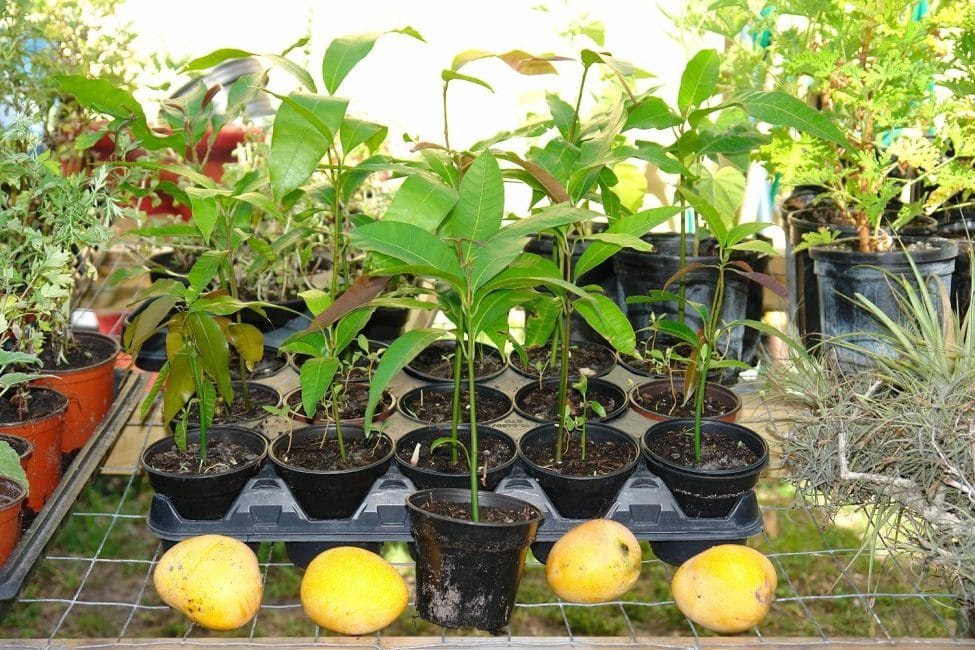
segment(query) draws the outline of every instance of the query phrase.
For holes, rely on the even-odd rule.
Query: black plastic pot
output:
[[[870,313],[854,302],[856,294],[861,294],[892,318],[897,318],[901,310],[895,290],[893,278],[904,278],[918,289],[910,260],[914,262],[921,276],[926,279],[927,289],[936,306],[940,305],[939,293],[934,286],[933,276],[938,276],[949,292],[958,248],[954,242],[939,238],[924,238],[927,248],[907,253],[901,250],[881,253],[863,253],[837,247],[813,247],[809,252],[813,262],[818,285],[820,319],[824,337],[842,337],[841,341],[831,343],[830,350],[840,369],[846,372],[854,372],[873,366],[869,354],[884,354],[889,348],[877,335],[883,329]],[[917,240],[905,237],[901,240],[906,244]]]
[[[449,418],[444,422],[436,422],[424,420],[416,415],[415,408],[426,395],[435,394],[452,398],[454,387],[453,383],[439,383],[414,388],[401,395],[397,407],[401,414],[413,421],[425,424],[442,424],[451,422]],[[480,384],[476,385],[475,403],[479,403],[478,398],[482,396],[489,396],[505,403],[504,411],[495,417],[487,418],[481,417],[479,412],[478,423],[489,424],[500,420],[510,414],[512,409],[511,398],[505,393],[495,388]],[[462,405],[461,419],[466,421],[468,416]],[[464,387],[466,391],[466,381]]]
[[[610,473],[593,476],[568,475],[537,464],[526,455],[525,450],[536,445],[543,445],[554,449],[556,437],[556,428],[554,424],[545,424],[529,430],[518,441],[519,455],[528,474],[535,478],[560,515],[567,518],[580,519],[602,516],[609,509],[621,487],[636,468],[640,459],[639,447],[636,441],[623,431],[604,424],[590,423],[587,427],[587,437],[590,442],[612,441],[632,448],[632,459],[628,464]],[[579,445],[579,433],[572,433],[575,447]]]
[[[282,397],[280,391],[272,385],[254,381],[248,381],[247,385],[252,399],[252,407],[246,415],[241,414],[239,419],[231,413],[222,414],[218,413],[214,417],[213,425],[224,425],[257,426],[269,416],[268,412],[263,409],[264,405],[276,407],[281,404]],[[199,409],[195,407],[187,414],[187,420],[191,426],[199,426]],[[233,388],[235,401],[241,398],[241,382],[235,380],[231,382]]]
[[[621,295],[628,296],[648,295],[651,290],[662,290],[667,281],[681,270],[679,233],[644,236],[656,248],[651,254],[626,248],[615,255],[615,266]],[[682,277],[685,283],[685,296],[688,301],[710,306],[718,277],[716,266],[719,258],[710,256],[693,256],[689,254],[685,258],[685,265],[697,264],[701,267],[685,273]],[[647,338],[652,322],[656,319],[678,320],[680,304],[671,302],[625,304],[625,309],[628,319],[639,337]],[[751,282],[737,273],[727,272],[725,276],[725,290],[720,319],[723,323],[746,318]],[[725,329],[719,344],[720,349],[725,358],[743,360],[744,326]],[[696,332],[702,325],[699,315],[693,308],[685,307],[684,322]],[[737,379],[738,369],[728,368],[722,371],[722,383],[732,383]],[[751,253],[742,258],[751,265],[755,265],[758,255]],[[666,288],[676,294],[680,284],[676,280]],[[692,242],[689,236],[684,244],[689,248]],[[708,247],[705,241],[701,249]]]
[[[602,418],[590,408],[588,420],[592,422],[605,422],[616,418],[623,414],[629,406],[626,393],[622,388],[606,380],[597,378],[587,380],[588,387],[586,401],[601,403],[607,414]],[[536,380],[523,385],[515,393],[513,399],[513,408],[518,414],[527,419],[536,422],[552,422],[559,418],[546,418],[531,409],[525,404],[525,400],[532,394],[539,391],[549,392],[557,396],[559,383],[559,379],[545,379],[540,383]],[[615,405],[612,409],[608,407],[611,403]],[[569,390],[573,391],[570,380]]]
[[[264,312],[263,316],[254,310],[247,308],[240,311],[240,318],[241,322],[252,325],[262,332],[269,332],[282,327],[294,319],[302,317],[302,314],[307,314],[304,301],[300,296],[295,298],[276,300],[266,300],[263,308]]]
[[[279,353],[278,349],[272,346],[264,345],[262,360],[255,365],[255,369],[246,376],[250,380],[261,380],[276,376],[279,373],[288,365],[288,359],[284,353]],[[235,380],[240,380],[240,368],[235,357],[231,361],[229,367],[230,377]]]
[[[227,471],[204,474],[182,474],[159,471],[153,468],[152,463],[154,456],[161,452],[175,447],[175,442],[171,436],[158,441],[149,446],[142,455],[142,464],[146,471],[153,489],[169,499],[180,516],[186,519],[214,520],[222,518],[234,501],[249,478],[257,473],[267,454],[268,442],[264,435],[255,430],[233,426],[216,426],[209,429],[207,435],[210,444],[220,441],[236,443],[257,454],[257,458]],[[200,439],[199,430],[191,430],[187,436],[187,443],[198,443]]]
[[[416,585],[416,610],[421,617],[435,624],[451,628],[471,627],[491,632],[499,632],[508,624],[514,606],[526,556],[542,518],[542,512],[535,506],[522,500],[487,492],[479,493],[480,507],[529,513],[525,520],[503,523],[473,522],[455,519],[432,513],[428,509],[430,502],[441,501],[462,504],[470,504],[470,491],[461,489],[441,488],[419,491],[406,498],[411,531],[415,541]]]
[[[415,359],[405,366],[404,372],[411,376],[424,381],[435,383],[450,381],[453,376],[451,363],[451,373],[447,376],[438,376],[422,371],[415,366],[417,362],[429,363],[448,355],[453,356],[457,341],[450,339],[443,339],[435,342],[419,353]],[[494,379],[503,373],[507,367],[507,358],[496,348],[487,344],[475,343],[479,354],[496,358],[501,368],[494,372],[477,375],[474,380],[480,382]],[[466,364],[463,369],[466,378]]]
[[[591,378],[601,377],[611,372],[618,362],[618,355],[614,349],[607,345],[590,341],[572,340],[570,344],[570,358],[573,353],[573,349],[578,349],[584,346],[591,349],[598,349],[605,358],[605,364],[595,368],[591,367],[587,376]],[[535,368],[525,368],[522,364],[521,358],[516,351],[512,350],[508,355],[509,365],[517,374],[527,378],[537,380],[540,375]],[[543,369],[543,378],[559,377],[559,368],[557,363]],[[550,348],[548,344],[541,348],[533,348],[534,351],[542,349],[547,352]],[[570,368],[570,377],[578,376],[578,372],[574,374]]]
[[[409,460],[418,444],[420,448],[420,458],[430,457],[429,445],[436,439],[451,436],[451,427],[447,425],[425,427],[412,430],[397,439],[395,460],[400,472],[412,481],[417,489],[439,488],[443,487],[462,488],[469,487],[470,482],[468,470],[463,451],[458,449],[459,459],[457,472],[447,472],[411,464]],[[517,460],[517,444],[509,434],[491,427],[479,425],[477,429],[479,441],[490,439],[502,441],[510,453],[504,457],[493,459],[485,475],[481,472],[481,489],[491,491],[495,489],[500,481],[511,472]],[[470,449],[470,426],[465,424],[458,427],[458,437],[466,449]],[[449,444],[435,449],[434,454],[446,456],[450,454]]]
[[[410,316],[410,312],[407,308],[384,307],[378,307],[361,332],[367,339],[376,341],[391,342],[403,333]]]
[[[951,239],[957,243],[958,249],[950,288],[951,304],[961,319],[967,314],[971,297],[971,256],[974,249],[972,243],[975,238],[975,216],[959,221],[953,221],[940,225],[937,231],[939,236]]]
[[[795,253],[794,248],[802,241],[803,235],[817,231],[837,212],[831,204],[793,211],[787,215],[786,263],[787,283],[790,289],[790,312],[806,347],[810,348],[822,341],[823,327],[821,319],[817,280],[809,248]],[[928,218],[919,218],[900,230],[899,234],[906,237],[923,237],[935,234],[936,220]],[[854,225],[830,224],[829,228],[840,232],[843,238],[856,238],[857,231]]]
[[[686,515],[690,517],[726,517],[742,496],[754,488],[762,471],[768,462],[768,446],[764,439],[752,430],[737,423],[714,420],[702,421],[702,430],[727,436],[744,445],[757,456],[757,460],[743,468],[723,470],[707,470],[684,466],[653,453],[648,447],[649,441],[659,436],[675,431],[694,430],[694,419],[676,419],[656,423],[649,428],[642,438],[642,453],[649,469],[664,482]]]
[[[281,458],[291,445],[299,445],[308,441],[320,441],[324,435],[328,439],[326,444],[334,445],[336,433],[335,425],[302,427],[291,433],[279,436],[271,445],[269,455],[277,473],[284,481],[308,517],[316,519],[341,519],[351,517],[362,502],[375,480],[386,472],[393,457],[393,442],[386,434],[375,434],[378,438],[375,443],[386,449],[380,458],[366,465],[339,470],[311,470],[288,464]],[[362,427],[342,426],[342,432],[344,441],[361,440],[365,437]]]
[[[640,396],[644,395],[654,398],[659,395],[673,394],[675,390],[683,392],[684,376],[676,376],[672,378],[665,378],[653,379],[633,387],[629,393],[630,404],[633,411],[650,420],[661,421],[675,419],[672,415],[655,411],[648,407]],[[734,391],[720,384],[708,381],[705,386],[705,398],[713,403],[727,405],[720,413],[704,414],[710,419],[724,420],[730,422],[735,421],[742,407],[742,401]]]

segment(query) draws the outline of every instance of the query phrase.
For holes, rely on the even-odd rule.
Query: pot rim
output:
[[[769,449],[767,441],[755,431],[739,423],[719,420],[702,420],[702,427],[715,427],[727,429],[731,428],[736,429],[745,437],[752,438],[757,441],[762,450],[756,461],[744,467],[729,469],[701,469],[679,464],[658,455],[649,449],[645,441],[655,433],[681,427],[694,427],[694,420],[690,418],[680,418],[653,423],[640,438],[641,454],[651,458],[657,463],[669,469],[697,476],[724,478],[735,478],[762,470],[769,461]]]
[[[594,377],[588,379],[590,389],[597,385],[609,391],[616,391],[621,398],[620,404],[615,410],[607,412],[606,416],[590,420],[588,424],[609,422],[623,415],[630,405],[627,393],[623,388],[604,378]],[[520,416],[535,423],[547,423],[552,421],[540,419],[527,413],[518,405],[518,400],[540,384],[537,379],[524,384],[517,389],[511,399],[513,410]],[[559,378],[544,378],[541,383],[545,386],[552,384],[558,385]]]
[[[0,508],[5,510],[12,507],[16,507],[19,503],[23,503],[28,498],[28,487],[15,479],[5,476],[0,476],[0,482],[7,482],[19,488],[18,492],[13,496],[9,502],[5,503],[0,503]]]
[[[0,421],[0,427],[18,427],[27,425],[36,424],[45,420],[56,417],[65,413],[70,403],[69,398],[55,389],[46,387],[29,385],[26,389],[32,392],[39,391],[45,391],[54,393],[61,398],[62,403],[51,411],[26,420]]]
[[[165,471],[154,468],[147,461],[154,453],[169,445],[175,445],[174,436],[169,435],[149,445],[140,456],[140,462],[145,471],[162,477],[189,478],[196,476],[203,478],[223,476],[259,465],[264,459],[268,457],[270,442],[265,434],[259,430],[237,425],[213,425],[208,430],[208,436],[217,431],[228,431],[237,432],[261,441],[263,445],[263,450],[258,457],[247,463],[222,471],[199,475]],[[190,428],[187,433],[188,442],[192,435],[200,432],[199,428]]]
[[[641,457],[641,442],[621,429],[604,423],[592,422],[587,424],[587,428],[594,428],[599,429],[631,444],[634,453],[632,460],[625,465],[611,472],[594,476],[585,476],[559,473],[560,477],[577,480],[597,479],[605,479],[615,477],[621,474],[632,472],[635,465],[639,464]],[[533,436],[543,435],[547,430],[555,429],[556,423],[545,423],[527,430],[517,441],[518,456],[525,464],[544,472],[552,471],[537,464],[527,457],[523,450],[523,442]]]
[[[488,343],[480,342],[474,344],[497,354],[502,363],[502,367],[497,371],[487,374],[475,377],[475,382],[484,382],[498,377],[508,368],[509,364],[508,356],[503,353],[503,351]],[[412,359],[403,369],[405,373],[419,379],[432,383],[441,383],[450,381],[450,378],[437,377],[415,369],[410,365],[413,361]],[[455,338],[446,337],[435,341],[422,350],[420,354],[427,349],[435,345],[446,343],[456,344]]]
[[[581,346],[598,347],[610,353],[612,361],[607,368],[589,376],[589,379],[600,378],[608,374],[618,365],[619,355],[617,351],[610,346],[592,341],[581,339],[570,340],[570,348],[574,346]],[[512,360],[519,355],[515,350],[511,350],[507,356],[508,366],[517,374],[529,379],[538,380],[537,374],[524,370]],[[570,379],[575,376],[570,374]]]
[[[77,339],[99,339],[107,342],[111,344],[113,348],[108,356],[91,362],[83,366],[62,369],[45,367],[41,369],[43,373],[56,375],[60,376],[65,375],[72,375],[88,371],[114,362],[121,350],[121,346],[119,342],[116,338],[103,334],[101,332],[86,330],[73,330],[72,335]]]
[[[370,434],[387,441],[389,447],[386,454],[369,464],[345,469],[333,470],[317,470],[300,467],[287,463],[278,457],[277,448],[290,438],[294,440],[296,436],[307,437],[329,433],[334,433],[336,428],[334,424],[313,424],[308,426],[297,428],[289,434],[283,433],[270,442],[268,450],[268,458],[275,466],[283,468],[288,471],[312,475],[332,476],[347,474],[354,474],[358,472],[371,469],[392,460],[395,448],[392,439],[386,432],[374,431]],[[344,439],[351,433],[354,437],[368,438],[362,426],[350,425],[341,425]]]
[[[663,413],[656,412],[639,403],[636,398],[641,389],[651,384],[671,384],[671,378],[658,378],[643,382],[631,388],[628,394],[629,403],[632,409],[646,418],[646,414],[652,414],[668,420],[678,419]],[[707,389],[714,390],[734,401],[731,408],[721,413],[702,417],[702,420],[719,420],[740,412],[743,406],[743,402],[736,392],[717,382],[707,381]]]
[[[500,507],[489,502],[503,502],[513,507],[530,510],[533,516],[528,519],[509,522],[475,522],[462,519],[457,519],[430,512],[417,502],[428,497],[431,501],[436,496],[455,502],[466,503],[470,501],[470,490],[465,488],[427,488],[413,493],[407,496],[405,502],[408,510],[419,512],[433,520],[484,528],[515,528],[542,522],[545,513],[538,506],[528,501],[508,495],[478,490],[479,506]]]
[[[435,439],[444,436],[437,433],[450,435],[451,427],[451,424],[428,425],[412,429],[406,432],[394,441],[394,460],[401,465],[403,462],[398,453],[401,449],[401,442],[405,441],[412,436],[419,436],[428,433],[432,433],[431,439]],[[478,424],[478,434],[479,438],[486,432],[499,438],[503,438],[511,443],[512,454],[510,458],[501,464],[488,469],[488,473],[502,471],[510,467],[516,463],[519,457],[518,452],[518,443],[513,436],[502,430],[491,426]],[[469,472],[465,465],[464,472],[445,472],[425,467],[411,466],[411,470],[432,476],[443,477],[455,477],[459,475],[467,475]],[[470,424],[463,423],[458,426],[458,433],[469,434]]]
[[[396,406],[399,413],[409,420],[426,425],[437,425],[435,423],[417,418],[404,411],[402,407],[403,403],[416,394],[425,390],[433,392],[453,392],[455,384],[447,382],[436,383],[417,386],[405,392],[399,399]],[[502,397],[508,402],[507,410],[495,418],[484,420],[478,420],[478,425],[482,424],[486,425],[500,421],[509,416],[513,411],[513,400],[503,390],[482,384],[475,384],[476,391]],[[466,391],[466,386],[462,387]]]
[[[389,406],[381,410],[377,410],[374,416],[374,421],[379,422],[383,421],[395,412],[397,401],[393,392],[388,388],[384,388],[379,406],[385,403],[384,397],[389,397]],[[328,424],[332,422],[330,418],[325,420],[308,418],[303,410],[292,412],[290,419],[310,424]],[[302,408],[300,397],[302,387],[297,387],[282,396],[281,405],[291,408],[289,401],[293,395],[299,395],[297,408]],[[364,418],[340,419],[341,424],[345,425],[362,426]],[[361,381],[342,382],[348,385],[356,385],[361,386],[366,384]]]

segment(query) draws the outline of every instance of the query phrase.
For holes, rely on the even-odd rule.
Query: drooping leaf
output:
[[[704,49],[695,54],[687,64],[683,72],[678,92],[678,108],[682,115],[686,115],[689,108],[698,106],[713,95],[716,88],[719,72],[719,57],[717,51],[712,49]]]
[[[196,386],[190,364],[189,354],[185,349],[169,358],[168,363],[169,367],[165,383],[165,389],[163,393],[163,422],[167,424],[178,415],[196,392]]]
[[[199,353],[200,361],[204,370],[215,381],[220,394],[228,404],[233,400],[233,392],[229,370],[229,344],[219,324],[212,318],[206,315],[198,313],[187,314],[187,322],[192,333],[195,346]]]
[[[360,276],[354,280],[352,285],[344,292],[327,308],[316,316],[304,331],[309,332],[321,331],[348,313],[357,308],[367,304],[380,294],[390,278],[382,276]]]
[[[591,293],[587,297],[576,300],[573,304],[576,311],[585,319],[588,324],[608,341],[615,349],[624,354],[632,354],[636,346],[636,339],[632,324],[616,303],[605,295],[597,293]]]
[[[424,42],[423,37],[416,31],[411,26],[380,33],[369,33],[345,36],[334,39],[327,48],[322,63],[322,77],[326,88],[330,94],[334,94],[342,82],[355,66],[370,53],[379,37],[385,34],[395,33],[403,34]]]
[[[177,297],[164,295],[154,299],[135,317],[125,329],[123,337],[123,346],[129,354],[137,355],[145,341],[157,331],[177,302]]]
[[[253,370],[254,366],[264,357],[264,339],[263,334],[256,326],[246,323],[231,323],[228,328],[232,343],[241,358],[243,358],[249,370]]]
[[[340,363],[338,359],[333,357],[326,358],[313,358],[305,360],[299,371],[299,380],[301,391],[302,406],[308,418],[313,418],[319,401],[322,399],[332,382]]]

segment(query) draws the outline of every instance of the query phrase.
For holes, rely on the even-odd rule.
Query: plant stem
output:
[[[570,335],[571,299],[567,294],[563,294],[562,299],[561,331],[556,333],[562,337],[559,344],[560,360],[558,394],[558,419],[556,435],[556,446],[554,459],[557,464],[562,462],[562,452],[566,430],[564,415],[568,398],[568,378],[570,350]],[[571,250],[563,233],[559,232],[556,236],[555,242],[561,253],[559,261],[563,279],[571,280]]]
[[[569,143],[572,143],[576,134],[576,128],[580,120],[579,116],[586,78],[588,74],[589,66],[584,66],[583,72],[580,83],[576,103],[574,108],[573,119],[568,135],[566,139]]]
[[[459,459],[456,442],[458,439],[458,428],[461,416],[462,359],[463,355],[461,353],[463,345],[464,333],[464,327],[462,323],[458,323],[456,336],[454,366],[453,372],[454,380],[454,387],[452,409],[452,423],[451,436],[454,443],[450,445],[451,460],[451,464],[456,465]]]
[[[470,442],[468,451],[470,468],[469,466],[471,497],[471,513],[472,521],[479,522],[480,518],[478,496],[478,477],[477,466],[479,455],[477,422],[475,392],[476,384],[475,380],[474,347],[473,337],[469,337],[465,342],[468,347],[466,356],[468,381],[469,401]]]
[[[449,135],[447,101],[448,82],[444,81],[442,92],[443,122],[443,126],[444,146],[449,152],[450,146]]]

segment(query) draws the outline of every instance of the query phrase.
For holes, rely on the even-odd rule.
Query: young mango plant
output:
[[[341,421],[339,405],[344,383],[335,381],[337,375],[341,378],[341,371],[352,362],[346,353],[372,315],[374,308],[362,307],[348,313],[326,329],[311,329],[295,333],[283,342],[280,350],[306,356],[299,370],[302,408],[309,419],[313,419],[320,404],[331,408],[340,458],[344,464],[347,459]],[[317,315],[326,309],[333,302],[325,292],[310,290],[302,295],[313,315]]]
[[[243,367],[249,370],[263,357],[263,334],[253,325],[234,321],[230,317],[247,308],[263,313],[262,303],[238,300],[224,290],[211,290],[211,284],[226,261],[227,251],[207,251],[197,259],[187,277],[188,285],[172,279],[159,279],[139,298],[151,301],[124,332],[123,345],[135,357],[144,343],[153,335],[165,328],[167,357],[141,407],[142,416],[146,417],[159,393],[163,393],[163,421],[168,428],[175,421],[175,440],[179,449],[185,449],[189,409],[195,403],[199,409],[200,445],[200,464],[206,463],[207,453],[207,434],[219,404],[230,405],[234,399],[230,370],[230,347],[235,349]],[[246,391],[246,373],[241,373],[242,391]]]
[[[538,286],[558,286],[584,296],[586,292],[565,282],[552,262],[522,250],[528,236],[538,231],[577,221],[582,217],[582,210],[562,205],[546,208],[526,218],[503,226],[504,196],[503,174],[494,155],[487,150],[476,157],[461,177],[455,203],[430,228],[397,218],[397,211],[380,221],[361,225],[352,232],[351,243],[372,256],[372,275],[382,277],[408,273],[431,279],[441,285],[432,290],[438,305],[452,320],[456,339],[463,353],[470,402],[469,417],[471,439],[467,454],[469,462],[472,512],[475,521],[479,520],[477,492],[479,478],[477,468],[478,445],[475,388],[475,347],[478,337],[506,330],[509,309],[532,298]],[[370,428],[374,410],[384,388],[396,373],[421,351],[444,334],[439,328],[408,331],[391,343],[378,366],[371,385],[365,427]],[[418,214],[432,215],[420,197],[416,204]]]

